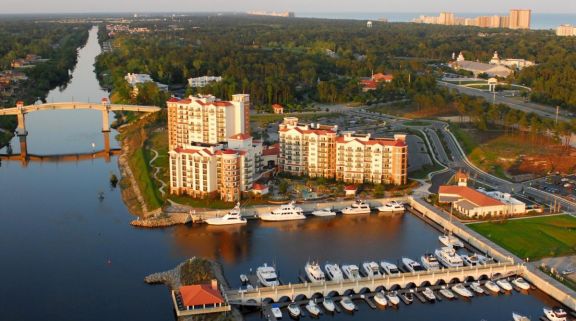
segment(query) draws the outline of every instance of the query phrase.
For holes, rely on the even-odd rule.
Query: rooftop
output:
[[[202,305],[217,304],[224,303],[224,299],[217,289],[213,289],[210,284],[202,284],[198,285],[194,285],[182,286],[179,289],[183,302],[185,306],[195,306]]]

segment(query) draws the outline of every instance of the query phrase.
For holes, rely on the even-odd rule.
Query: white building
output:
[[[535,64],[534,62],[524,59],[511,58],[507,59],[501,59],[499,56],[497,51],[495,51],[493,56],[490,62],[489,63],[493,65],[503,65],[512,69],[516,69],[520,70],[526,67],[534,66]]]
[[[128,73],[124,78],[133,89],[133,90],[132,94],[136,96],[138,95],[138,85],[151,82],[155,83],[157,87],[161,90],[166,91],[169,89],[168,85],[162,84],[158,82],[154,82],[150,75],[146,74],[145,74]]]
[[[476,78],[479,74],[486,74],[491,77],[498,77],[505,78],[512,74],[512,70],[505,66],[500,64],[490,64],[473,61],[467,61],[461,51],[456,61],[450,62],[449,64],[453,69],[458,70],[464,70],[472,72]]]
[[[222,81],[222,77],[218,76],[201,76],[203,77],[190,78],[188,79],[188,83],[189,87],[196,88],[200,88],[204,87],[213,82],[218,82]]]
[[[556,31],[556,35],[559,36],[576,36],[576,27],[569,24],[564,24],[557,27]]]
[[[241,193],[250,191],[255,180],[262,171],[262,146],[261,142],[254,141],[248,133],[249,129],[248,117],[250,101],[248,95],[240,94],[233,96],[233,101],[221,101],[212,96],[191,96],[187,99],[181,100],[173,98],[167,102],[168,112],[169,153],[170,157],[170,192],[176,194],[183,194],[201,198],[210,197],[218,197],[225,201],[231,202],[240,200]]]

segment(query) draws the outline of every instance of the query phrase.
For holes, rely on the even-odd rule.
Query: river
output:
[[[119,190],[109,187],[109,173],[119,173],[115,157],[110,162],[100,159],[78,162],[44,163],[30,162],[25,168],[18,162],[2,162],[0,169],[0,251],[2,255],[0,274],[4,279],[0,288],[0,320],[175,320],[169,294],[165,286],[148,286],[142,281],[147,274],[170,269],[190,256],[203,256],[221,261],[231,285],[238,286],[238,275],[265,262],[277,264],[283,281],[293,281],[308,259],[361,263],[365,259],[398,259],[403,256],[416,257],[439,246],[437,239],[438,232],[415,217],[408,214],[389,217],[340,217],[333,219],[311,219],[306,221],[270,224],[251,222],[245,227],[215,228],[204,226],[182,226],[153,230],[133,228],[128,224],[134,218],[123,204]],[[544,294],[531,295],[516,294],[431,305],[414,304],[395,311],[374,311],[360,302],[360,311],[353,315],[336,315],[335,320],[503,320],[510,320],[512,311],[522,312],[536,319],[545,303],[552,303]],[[102,148],[100,111],[37,111],[27,115],[28,153],[39,154],[80,153]],[[62,91],[56,89],[49,94],[48,101],[85,100],[98,101],[107,94],[99,86],[93,71],[94,58],[101,52],[97,42],[97,29],[93,28],[86,47],[79,50],[79,60],[70,84]],[[12,141],[14,152],[18,152],[18,138]],[[250,314],[247,319],[260,319],[259,314]],[[100,201],[97,196],[102,192],[105,198]]]

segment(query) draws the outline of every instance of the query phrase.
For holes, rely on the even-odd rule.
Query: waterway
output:
[[[190,256],[203,256],[220,261],[232,286],[238,286],[238,275],[266,262],[277,265],[283,282],[294,282],[307,259],[358,264],[367,259],[398,259],[403,256],[416,257],[439,246],[437,232],[412,215],[347,217],[280,223],[250,222],[247,226],[226,228],[203,226],[183,226],[154,230],[133,228],[128,223],[134,218],[123,204],[119,190],[109,187],[109,173],[119,174],[116,158],[109,162],[101,159],[79,162],[47,163],[29,163],[25,168],[18,162],[1,162],[0,174],[0,274],[3,278],[0,288],[0,320],[175,320],[168,291],[164,286],[148,286],[142,281],[147,274],[170,269]],[[513,294],[508,296],[476,298],[468,302],[460,301],[430,305],[415,304],[395,311],[374,311],[362,303],[354,316],[341,314],[332,318],[336,320],[510,320],[512,310],[538,317],[543,305],[552,303],[544,294],[528,295]],[[102,148],[100,111],[39,111],[27,115],[29,153],[39,154],[80,153]],[[48,101],[75,100],[99,101],[106,93],[100,89],[93,73],[93,61],[101,51],[97,44],[96,29],[92,29],[88,43],[79,53],[79,61],[70,84],[62,91],[55,89],[48,97]],[[257,320],[261,317],[257,313],[246,316],[250,320]],[[18,152],[18,138],[12,141],[14,152]],[[98,193],[103,193],[104,199],[98,200]]]

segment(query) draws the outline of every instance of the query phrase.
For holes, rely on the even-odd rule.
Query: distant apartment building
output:
[[[246,14],[250,15],[259,16],[267,16],[280,17],[291,18],[295,17],[295,16],[294,12],[288,11],[281,12],[277,12],[273,11],[274,12],[262,11],[250,11]]]
[[[512,9],[508,16],[501,16],[497,15],[489,16],[480,16],[472,18],[460,18],[449,12],[442,12],[437,16],[420,16],[419,18],[413,19],[413,22],[418,23],[430,24],[451,25],[456,25],[473,26],[485,28],[500,28],[523,29],[529,29],[531,22],[531,10],[525,9]]]
[[[531,23],[531,10],[527,9],[512,9],[509,13],[509,29],[530,29]]]
[[[211,83],[215,82],[219,82],[222,81],[222,77],[218,76],[203,76],[201,77],[190,78],[189,77],[188,82],[189,87],[194,88],[201,88],[206,86]]]
[[[369,134],[365,135],[357,135],[353,133],[338,134],[338,126],[331,126],[316,124],[299,124],[296,117],[287,117],[279,127],[280,153],[278,159],[280,171],[296,175],[306,175],[312,177],[321,177],[332,178],[346,182],[355,183],[369,182],[379,184],[392,184],[399,185],[407,183],[407,148],[404,135],[396,135],[393,139],[387,138],[371,138]]]
[[[224,101],[218,100],[213,96],[192,96],[182,100],[175,98],[170,99],[167,103],[168,113],[168,126],[170,166],[170,192],[174,194],[183,194],[198,198],[213,197],[218,197],[222,200],[230,202],[238,201],[243,193],[251,190],[254,180],[262,170],[262,145],[260,141],[254,141],[249,134],[249,120],[247,116],[250,106],[249,96],[244,94],[233,95],[232,101]]]
[[[576,27],[569,24],[564,24],[557,27],[556,31],[556,35],[559,36],[576,36]]]

